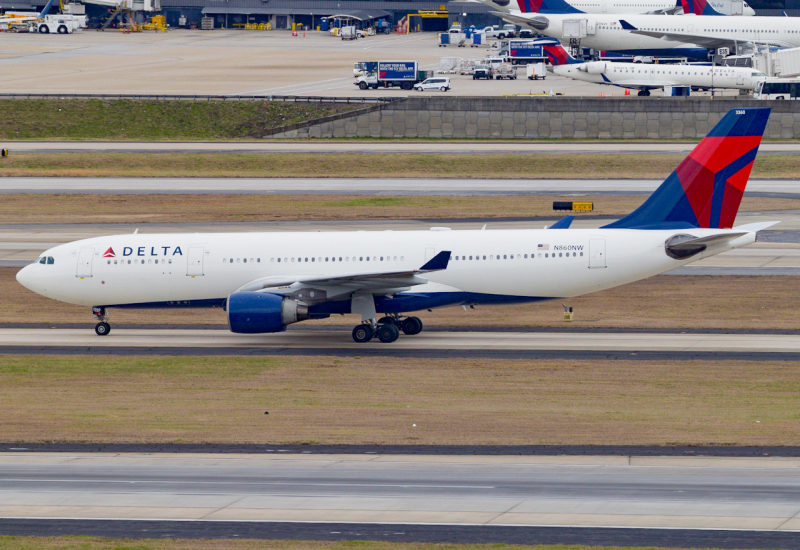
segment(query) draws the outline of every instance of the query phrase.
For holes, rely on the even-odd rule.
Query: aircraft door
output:
[[[606,268],[606,239],[590,239],[589,246],[589,254],[590,258],[589,265],[589,269],[598,268]]]
[[[187,276],[204,276],[203,266],[204,247],[200,246],[201,247],[189,247],[188,252],[188,257]]]
[[[435,256],[435,248],[433,247],[428,246],[425,250],[425,263],[430,260]]]
[[[92,264],[94,252],[94,248],[83,247],[79,252],[76,276],[82,278],[88,278],[92,277]]]
[[[744,83],[744,76],[743,72],[739,71],[737,75],[736,82],[737,85],[743,85]]]

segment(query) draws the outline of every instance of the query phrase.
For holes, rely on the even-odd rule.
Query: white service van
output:
[[[432,77],[434,78],[429,78],[413,86],[416,91],[428,91],[439,90],[443,92],[447,91],[451,89],[449,77]]]
[[[757,83],[755,89],[753,99],[770,100],[796,100],[800,98],[800,79],[796,78],[766,78]]]

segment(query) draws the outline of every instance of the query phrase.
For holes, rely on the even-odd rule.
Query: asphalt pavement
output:
[[[354,153],[465,154],[494,154],[498,153],[531,154],[553,153],[562,154],[688,154],[697,144],[697,140],[680,142],[626,141],[605,142],[599,141],[571,141],[503,140],[481,141],[405,140],[401,141],[383,140],[270,141],[205,142],[65,141],[4,141],[1,145],[12,153],[69,153],[92,152],[117,153],[131,152],[144,153],[322,153],[331,154]],[[759,154],[800,154],[800,143],[790,142],[764,142],[759,148]]]
[[[261,455],[20,453],[0,453],[0,518],[19,518],[91,520],[144,520],[202,522],[204,530],[209,522],[335,522],[344,524],[578,527],[746,530],[765,532],[800,531],[800,462],[795,458],[759,458],[595,456],[497,456],[325,455],[278,453],[278,448],[266,446],[273,452]]]

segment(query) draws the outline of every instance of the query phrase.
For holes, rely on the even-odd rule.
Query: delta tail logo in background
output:
[[[615,228],[662,229],[675,228],[714,228],[727,229],[732,227],[769,117],[770,108],[731,110],[712,130],[642,206],[624,218],[604,227]]]
[[[115,258],[116,256],[114,251],[113,250],[111,247],[105,251],[103,255],[104,258]]]
[[[524,13],[547,13],[558,14],[581,13],[586,13],[577,9],[563,0],[517,0],[520,11]]]
[[[709,4],[708,0],[680,0],[685,14],[705,15],[714,16],[722,16],[723,14],[717,11]]]

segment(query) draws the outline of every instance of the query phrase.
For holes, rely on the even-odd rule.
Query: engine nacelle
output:
[[[230,295],[227,301],[227,310],[229,329],[235,333],[270,333],[284,331],[287,325],[309,318],[308,308],[297,301],[278,294],[250,292],[238,292]]]
[[[590,62],[585,64],[587,73],[592,74],[600,74],[605,73],[606,69],[606,62]]]

